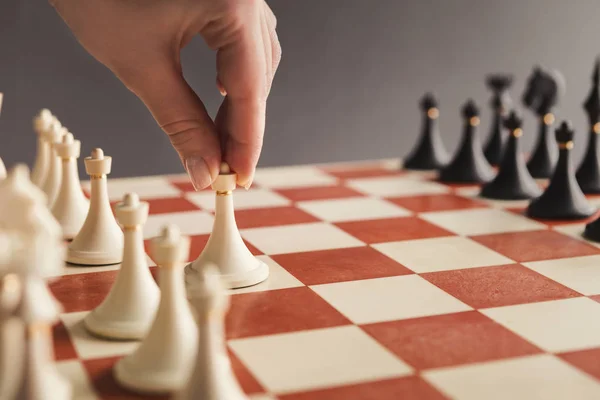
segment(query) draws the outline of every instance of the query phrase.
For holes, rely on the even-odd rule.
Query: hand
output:
[[[197,190],[207,187],[217,177],[221,160],[226,161],[238,175],[238,184],[247,188],[251,183],[261,150],[265,124],[266,100],[281,57],[281,51],[276,32],[276,18],[264,0],[50,0],[52,4],[87,51],[108,68],[134,93],[141,99],[170,139]],[[179,52],[196,34],[200,34],[210,48],[217,51],[217,85],[224,99],[214,122],[209,116],[204,105],[183,78]]]

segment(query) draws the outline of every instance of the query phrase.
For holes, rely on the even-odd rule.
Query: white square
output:
[[[233,340],[229,341],[230,347],[268,391],[279,394],[401,376],[412,373],[412,368],[393,355],[376,341],[356,326],[344,326],[340,327],[305,331]]]
[[[508,359],[490,362],[473,364],[451,368],[431,370],[423,372],[424,378],[443,393],[453,399],[460,400],[521,400],[564,400],[568,399],[591,400],[600,398],[600,384],[596,380],[561,360],[549,354]]]
[[[85,311],[79,312],[61,314],[60,317],[68,332],[79,358],[84,360],[126,355],[134,351],[139,346],[139,342],[135,341],[118,341],[104,340],[91,335],[84,326],[83,320],[89,312]]]
[[[498,209],[468,209],[466,210],[460,210],[422,213],[420,217],[425,220],[457,234],[462,235],[477,235],[525,231],[547,229],[546,225],[529,219],[525,217],[506,211]]]
[[[230,294],[237,294],[264,291],[304,286],[304,284],[273,260],[270,257],[263,255],[256,257],[268,265],[269,269],[269,275],[268,279],[256,285],[237,289],[230,289]]]
[[[438,183],[409,177],[395,177],[360,178],[348,180],[347,186],[366,194],[381,197],[389,197],[408,196],[447,193],[451,191],[449,187]]]
[[[87,373],[84,367],[79,360],[69,360],[67,361],[61,361],[56,363],[56,366],[60,374],[66,378],[71,383],[73,392],[72,397],[73,399],[82,400],[97,400],[98,398],[92,386]]]
[[[403,217],[412,215],[412,212],[381,199],[364,197],[356,197],[358,198],[336,199],[309,201],[305,201],[297,203],[297,207],[313,215],[322,220],[333,222],[340,222],[384,218]]]
[[[300,252],[345,248],[363,246],[364,243],[338,228],[326,223],[308,223],[283,226],[254,228],[241,230],[241,235],[261,251],[269,255]]]
[[[300,187],[323,186],[335,185],[338,181],[336,178],[327,174],[315,166],[286,166],[284,167],[278,167],[257,169],[254,180],[258,186],[266,188],[276,188],[278,189]]]
[[[179,189],[169,183],[168,179],[164,177],[158,176],[112,179],[109,176],[107,180],[107,189],[110,202],[122,200],[125,194],[130,193],[136,193],[141,199],[164,198],[168,198],[179,197],[181,193]],[[91,186],[89,180],[81,184],[89,194]]]
[[[523,265],[584,295],[591,295],[600,294],[600,255],[593,255],[591,256],[586,256],[534,262],[523,263]]]
[[[600,346],[600,304],[586,297],[573,298],[486,309],[479,311],[548,352],[565,352]]]
[[[472,308],[453,297],[434,285],[417,275],[400,276],[352,281],[310,286],[313,290],[339,311],[356,324],[363,324],[436,315],[471,310]]]
[[[266,189],[251,189],[247,191],[243,190],[233,191],[233,195],[234,210],[239,210],[271,207],[288,206],[292,201],[276,193]],[[214,192],[204,191],[202,192],[191,192],[186,194],[187,199],[194,204],[206,210],[215,211],[215,196]]]
[[[208,234],[212,232],[214,217],[207,212],[196,210],[194,211],[189,211],[150,215],[146,223],[143,228],[144,239],[152,238],[159,235],[162,229],[165,225],[174,224],[178,227],[183,235],[195,235]]]
[[[372,247],[415,272],[420,273],[498,265],[514,263],[514,261],[468,238],[457,236],[422,239],[374,244]]]

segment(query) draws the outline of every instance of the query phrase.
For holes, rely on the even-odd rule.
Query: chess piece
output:
[[[198,344],[195,367],[192,374],[185,387],[176,397],[177,400],[193,400],[197,399],[210,400],[247,400],[248,398],[242,390],[232,370],[230,361],[227,353],[224,336],[224,317],[229,307],[229,299],[219,275],[217,266],[207,265],[200,274],[202,278],[189,288],[189,294],[190,302],[195,311],[198,328]]]
[[[558,155],[558,151],[550,133],[550,129],[555,120],[553,110],[565,90],[564,77],[557,71],[548,72],[543,70],[539,67],[535,67],[534,71],[527,81],[527,86],[522,99],[526,107],[531,109],[537,116],[539,121],[539,127],[537,139],[532,155],[527,164],[527,166],[532,176],[539,179],[551,177],[557,161]]]
[[[185,273],[186,284],[192,284],[197,281],[204,266],[209,264],[218,266],[222,278],[228,288],[240,288],[254,285],[266,280],[269,274],[268,266],[251,253],[242,239],[235,220],[232,192],[236,187],[237,176],[226,163],[222,163],[219,175],[212,185],[212,189],[216,191],[216,197],[215,218],[212,231],[206,246],[198,258],[192,263],[186,266]]]
[[[90,207],[83,226],[77,235],[69,245],[66,261],[71,264],[86,265],[107,265],[121,263],[123,255],[123,233],[117,223],[111,209],[107,189],[107,175],[111,172],[112,158],[105,155],[101,148],[94,148],[90,156],[84,159],[86,171],[91,180],[91,186]]]
[[[54,120],[54,117],[48,109],[42,109],[38,115],[34,119],[34,129],[37,135],[37,152],[35,162],[31,174],[31,179],[34,184],[41,188],[44,186],[48,171],[50,168],[50,146],[47,140],[48,132]]]
[[[499,171],[494,180],[483,186],[481,193],[482,197],[493,199],[508,200],[519,200],[536,198],[541,194],[541,190],[528,171],[522,154],[520,148],[520,138],[523,132],[522,127],[522,120],[515,111],[512,111],[504,123],[504,127],[508,129],[510,133],[506,148],[505,148],[500,166]]]
[[[421,100],[420,105],[423,115],[422,129],[418,143],[413,151],[407,158],[404,164],[404,168],[411,170],[436,170],[446,165],[449,160],[449,156],[445,148],[439,133],[438,123],[439,111],[437,101],[432,93],[427,93]]]
[[[21,297],[21,286],[17,275],[13,273],[3,275],[0,281],[0,399],[12,399],[16,397],[17,390],[19,389],[20,373],[22,368],[24,345],[23,337],[24,331],[22,322],[14,314]],[[0,269],[7,267],[8,258],[1,260],[3,264]],[[3,257],[11,250],[3,248]]]
[[[584,104],[585,111],[588,117],[589,125],[588,143],[584,157],[577,171],[576,176],[578,182],[583,192],[587,194],[600,194],[600,155],[598,137],[600,133],[600,57],[596,62],[593,74],[593,86]]]
[[[118,361],[114,368],[115,378],[123,386],[134,391],[144,393],[162,393],[181,390],[191,375],[197,348],[198,333],[196,324],[186,296],[182,267],[188,255],[190,243],[189,237],[182,237],[178,228],[174,226],[165,226],[159,236],[151,241],[151,255],[159,267],[159,282],[161,294],[160,304],[151,328],[148,334],[140,345],[134,352]]]
[[[505,141],[505,136],[503,132],[503,122],[506,117],[507,112],[511,104],[511,102],[507,92],[513,81],[513,77],[509,75],[494,74],[487,77],[486,82],[488,88],[492,90],[493,94],[491,102],[493,117],[489,137],[484,149],[484,154],[489,163],[493,166],[500,164]]]
[[[80,230],[86,218],[89,208],[89,201],[85,196],[80,185],[77,161],[80,155],[80,140],[74,140],[72,133],[67,133],[62,139],[61,143],[55,145],[55,150],[58,156],[62,161],[62,175],[60,188],[56,199],[51,210],[54,216],[61,225],[63,232],[63,237],[69,240],[74,238]]]
[[[572,164],[571,155],[573,144],[574,131],[569,122],[563,121],[556,131],[556,139],[559,149],[559,157],[558,162],[551,179],[549,185],[541,196],[533,200],[527,209],[527,215],[534,218],[545,219],[580,219],[589,217],[595,213],[596,209],[590,205],[580,188],[576,180]]]
[[[149,207],[148,202],[140,202],[138,195],[131,193],[125,195],[122,202],[117,205],[115,209],[116,218],[123,228],[124,238],[123,261],[116,279],[108,295],[100,305],[85,317],[84,322],[87,329],[95,335],[112,339],[142,339],[147,333],[154,319],[160,298],[160,293],[148,267],[144,248],[142,228],[148,217]]]
[[[61,183],[62,175],[62,161],[56,152],[55,145],[62,141],[62,137],[66,134],[66,130],[61,126],[59,122],[55,119],[47,135],[46,139],[48,143],[50,156],[49,159],[49,167],[48,174],[44,183],[43,190],[47,197],[48,207],[52,207],[58,195]]]
[[[0,180],[2,180],[6,178],[7,171],[6,170],[5,165],[0,157]]]
[[[477,131],[477,127],[480,122],[479,115],[479,111],[475,103],[471,99],[462,107],[462,114],[464,121],[464,127],[463,138],[455,156],[448,166],[447,166],[440,171],[439,180],[443,182],[454,183],[485,183],[490,181],[494,175],[494,171],[486,159],[483,153]]]

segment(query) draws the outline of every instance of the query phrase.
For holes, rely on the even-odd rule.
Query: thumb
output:
[[[179,67],[152,68],[147,77],[138,84],[129,88],[142,100],[163,130],[168,136],[174,148],[177,152],[196,190],[200,190],[210,185],[218,175],[221,156],[220,144],[214,122],[208,114],[203,103],[185,80]]]

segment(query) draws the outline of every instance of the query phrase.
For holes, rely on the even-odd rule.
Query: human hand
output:
[[[109,69],[134,93],[141,99],[170,139],[197,190],[207,187],[218,174],[221,160],[226,161],[238,175],[238,184],[247,188],[251,183],[261,150],[265,124],[266,99],[281,58],[281,50],[276,31],[276,18],[264,0],[49,0],[86,50]],[[217,85],[224,98],[214,122],[209,116],[204,105],[184,79],[180,59],[180,51],[196,34],[200,34],[210,48],[217,51]]]

